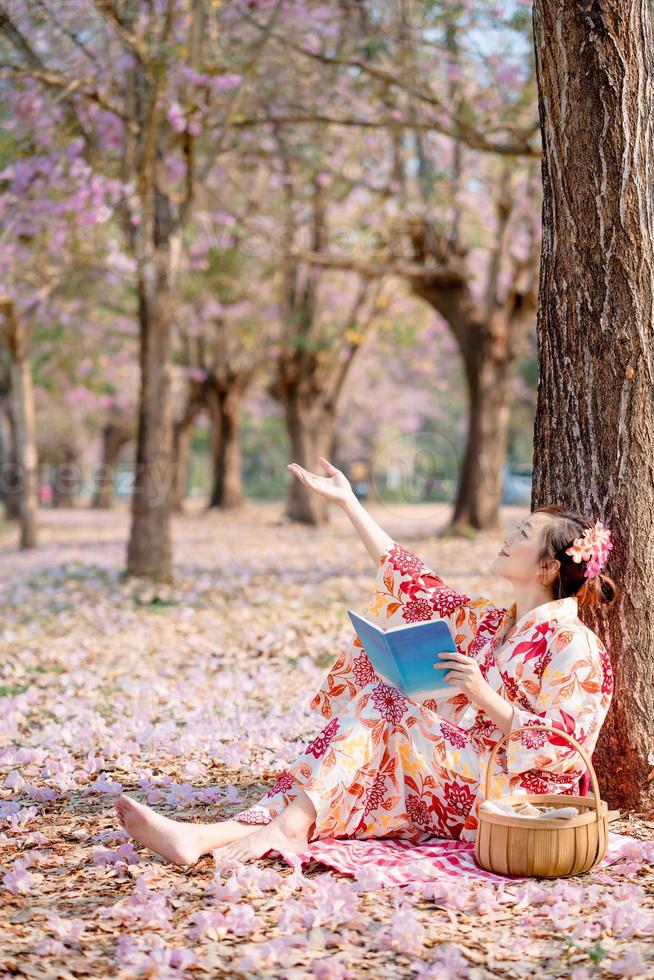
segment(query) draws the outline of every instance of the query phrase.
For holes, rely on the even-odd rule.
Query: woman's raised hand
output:
[[[323,457],[317,457],[320,463],[326,471],[329,476],[316,475],[305,469],[296,463],[291,463],[287,466],[305,486],[314,492],[330,501],[342,505],[354,496],[350,483],[344,474]]]

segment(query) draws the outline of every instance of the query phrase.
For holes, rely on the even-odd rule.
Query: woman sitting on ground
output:
[[[451,589],[414,554],[392,539],[373,519],[357,499],[343,473],[321,457],[327,476],[314,475],[296,464],[288,466],[306,487],[343,508],[377,567],[376,589],[366,615],[386,627],[436,618],[448,621],[458,652],[438,655],[449,670],[444,676],[454,692],[448,697],[414,700],[376,676],[356,633],[335,661],[310,704],[327,723],[260,801],[223,822],[200,824],[172,820],[123,794],[115,801],[119,820],[130,836],[175,863],[188,866],[215,849],[217,859],[253,860],[270,852],[302,852],[312,839],[345,837],[400,837],[419,843],[434,836],[473,842],[490,753],[502,734],[511,735],[495,756],[493,796],[511,793],[586,794],[589,782],[580,755],[556,730],[570,734],[591,756],[612,698],[613,676],[608,654],[600,638],[577,617],[580,610],[616,599],[616,584],[600,571],[612,546],[608,529],[558,505],[541,506],[515,527],[490,567],[512,584],[515,600],[509,608],[496,608],[489,598],[469,596]],[[532,725],[547,725],[553,732],[529,731]]]

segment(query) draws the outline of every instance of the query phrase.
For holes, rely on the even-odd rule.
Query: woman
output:
[[[179,865],[191,864],[214,849],[218,858],[252,860],[273,851],[299,852],[317,838],[399,836],[418,843],[434,836],[474,841],[490,753],[502,734],[512,734],[497,753],[492,781],[493,797],[510,793],[574,793],[586,791],[589,781],[580,755],[555,730],[568,732],[591,756],[612,698],[613,676],[609,657],[600,639],[577,618],[580,609],[615,600],[616,584],[601,572],[611,546],[609,530],[555,504],[540,508],[515,527],[491,567],[512,584],[515,600],[509,608],[496,608],[489,599],[456,592],[380,528],[355,496],[345,475],[321,456],[328,477],[315,475],[292,463],[289,468],[305,486],[343,508],[377,567],[375,595],[366,615],[385,627],[437,617],[448,620],[459,652],[440,654],[453,695],[416,702],[378,678],[356,634],[334,663],[311,702],[327,724],[261,800],[229,820],[207,825],[170,820],[123,794],[115,802],[120,822],[132,837]],[[531,725],[548,725],[554,732],[529,731]]]

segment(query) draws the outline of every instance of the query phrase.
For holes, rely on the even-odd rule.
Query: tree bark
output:
[[[446,321],[462,354],[469,399],[468,430],[452,515],[443,533],[466,533],[471,530],[491,530],[500,527],[500,508],[503,486],[503,469],[506,458],[512,381],[536,312],[539,241],[533,220],[526,221],[530,246],[521,260],[508,253],[512,204],[510,168],[505,167],[496,194],[497,238],[490,256],[483,302],[474,296],[471,286],[472,276],[466,260],[468,250],[456,241],[446,239],[433,222],[416,216],[409,220],[408,227],[414,257],[419,263],[434,265],[434,275],[414,277],[410,281],[414,294],[427,301]],[[510,285],[504,296],[499,285],[504,266],[511,270]]]
[[[611,609],[583,615],[585,621],[606,643],[615,673],[614,699],[593,755],[603,796],[611,806],[641,809],[654,801],[654,781],[648,781],[654,712],[654,478],[654,208],[651,185],[654,168],[654,49],[650,5],[642,0],[572,3],[534,0],[534,31],[543,150],[543,240],[538,317],[539,388],[535,425],[533,507],[552,502],[568,505],[610,528],[614,543],[606,570],[621,588],[621,596]]]
[[[244,499],[242,480],[242,455],[240,433],[240,412],[243,391],[237,383],[225,387],[212,377],[208,379],[207,398],[212,426],[213,481],[209,506],[227,509],[240,506]]]
[[[26,327],[19,316],[12,301],[1,300],[0,307],[5,323],[5,337],[9,358],[9,411],[11,416],[16,466],[16,495],[20,525],[20,549],[34,548],[37,544],[36,520],[38,507],[38,468],[34,400],[31,367],[28,350],[28,339]]]
[[[174,472],[170,364],[172,307],[167,256],[160,254],[155,268],[150,268],[151,276],[140,276],[138,284],[139,306],[141,385],[135,473],[132,496],[132,521],[127,560],[127,574],[145,576],[162,581],[170,581],[172,576],[171,559],[170,515]]]
[[[324,472],[317,459],[321,455],[330,460],[334,446],[336,416],[334,410],[319,400],[313,401],[303,395],[295,388],[290,388],[284,401],[284,406],[287,429],[291,442],[291,459],[306,469],[320,473]],[[328,501],[307,489],[293,476],[288,485],[285,516],[294,521],[317,526],[329,523]]]
[[[469,399],[468,430],[452,515],[444,533],[465,533],[471,529],[486,530],[499,528],[503,481],[503,469],[506,458],[512,381],[525,344],[528,328],[535,312],[535,292],[523,275],[529,269],[526,262],[516,277],[506,300],[484,315],[471,295],[467,275],[464,271],[427,278],[414,279],[412,285],[414,293],[427,301],[448,322],[462,354]]]
[[[15,452],[14,426],[9,404],[9,390],[10,378],[9,357],[7,349],[0,347],[0,394],[2,402],[0,410],[0,499],[4,504],[6,520],[18,520],[20,516],[19,502],[14,487],[17,468]]]
[[[487,529],[498,528],[503,486],[503,470],[507,454],[509,415],[511,400],[511,383],[515,373],[518,358],[509,355],[505,345],[499,356],[493,354],[493,337],[489,325],[482,325],[477,329],[471,328],[466,336],[463,354],[469,399],[468,429],[465,448],[450,525],[452,530],[463,531],[468,528]],[[508,331],[504,324],[502,332]]]
[[[96,488],[92,503],[92,507],[96,509],[110,509],[113,504],[116,470],[121,450],[135,435],[130,428],[119,422],[111,420],[103,428],[103,458],[96,477]]]
[[[173,496],[172,505],[174,510],[182,511],[186,488],[186,483],[188,475],[190,446],[193,425],[197,418],[207,407],[206,396],[203,385],[195,381],[189,381],[187,402],[182,417],[175,422],[173,439],[175,466]]]
[[[0,500],[5,506],[5,511],[8,497],[5,482],[6,474],[8,474],[10,469],[12,452],[8,435],[9,431],[9,427],[6,420],[5,413],[0,403]]]
[[[53,508],[73,508],[80,490],[81,476],[81,470],[79,462],[79,451],[73,446],[68,446],[63,449],[62,458],[54,468],[54,472],[52,504]]]

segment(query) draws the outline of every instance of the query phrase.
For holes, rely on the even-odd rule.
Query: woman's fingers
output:
[[[312,473],[296,463],[287,464],[287,468],[291,470],[306,487],[330,499],[336,499],[341,490],[337,482],[334,478],[338,475],[339,471],[334,467],[323,457],[319,457],[319,461],[328,471],[328,476],[321,475]]]
[[[305,471],[300,467],[296,464],[289,464],[288,467],[298,478],[301,482],[306,483],[307,479]]]
[[[316,475],[305,469],[298,464],[292,463],[293,464],[288,464],[288,468],[290,468],[299,476],[303,478],[308,481],[316,481],[323,478]]]

